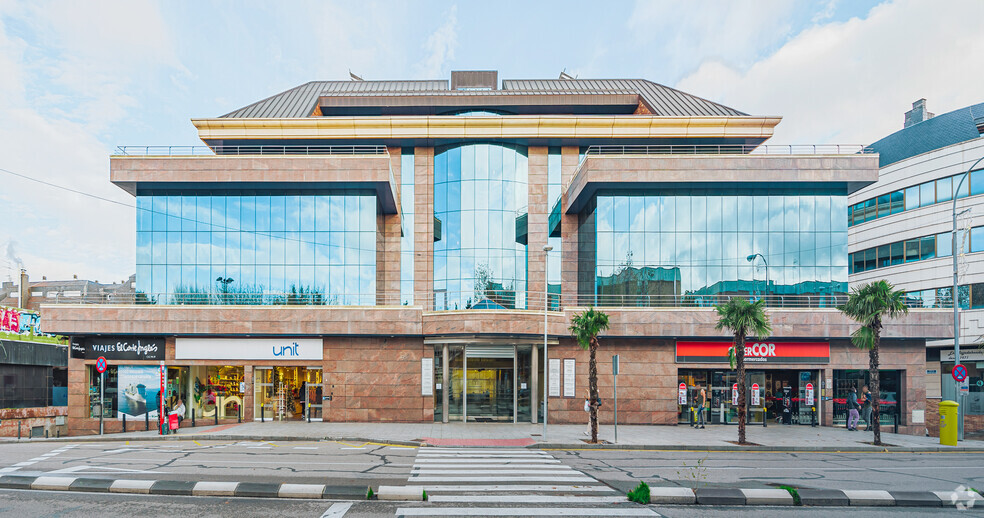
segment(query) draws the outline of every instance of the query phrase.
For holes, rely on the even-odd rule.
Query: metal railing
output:
[[[339,156],[368,155],[387,156],[388,152],[386,146],[374,145],[237,145],[233,146],[223,145],[215,146],[118,146],[114,154],[118,156],[229,156],[252,155],[324,155]]]
[[[133,293],[93,294],[49,300],[43,303],[57,305],[66,304],[176,306],[354,306],[361,307],[409,305],[431,311],[487,310],[492,311],[519,310],[542,311],[544,306],[544,292],[508,290],[474,290],[455,292],[436,290],[414,294],[412,298],[391,292],[343,294],[308,289],[288,292],[255,291],[230,289],[230,291],[199,291],[183,293]],[[754,293],[718,294],[651,294],[647,295],[601,294],[563,295],[551,291],[549,295],[548,311],[559,311],[572,307],[631,308],[637,309],[708,308],[727,302],[731,297],[742,297],[751,300],[764,299],[768,309],[826,308],[831,309],[846,302],[847,294],[823,294],[791,295]],[[944,301],[933,305],[932,309],[944,309],[951,306]]]
[[[873,148],[861,145],[821,144],[785,145],[751,145],[729,144],[685,144],[681,145],[598,145],[590,146],[585,152],[585,157],[601,155],[713,155],[725,154],[776,155],[837,155],[870,154],[875,153]]]

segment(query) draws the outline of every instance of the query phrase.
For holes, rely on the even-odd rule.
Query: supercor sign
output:
[[[802,364],[829,363],[829,342],[806,342],[756,341],[750,340],[745,343],[745,362],[750,363],[791,364]],[[676,363],[729,363],[728,352],[732,342],[697,342],[677,341],[676,346]]]

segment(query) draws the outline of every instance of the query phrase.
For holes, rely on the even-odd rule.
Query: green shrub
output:
[[[638,486],[627,494],[629,501],[636,502],[642,504],[650,504],[650,487],[643,481],[641,481]]]
[[[366,500],[372,500],[374,496],[374,493],[371,487],[368,487],[367,490]]]

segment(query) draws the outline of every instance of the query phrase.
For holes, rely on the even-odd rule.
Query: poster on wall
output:
[[[128,419],[143,419],[146,413],[151,418],[157,418],[159,414],[160,370],[159,366],[118,366],[118,419],[122,419],[125,414]]]
[[[564,397],[575,397],[575,359],[564,359]]]
[[[560,359],[551,358],[548,362],[548,393],[549,397],[560,397],[560,386],[561,364]]]

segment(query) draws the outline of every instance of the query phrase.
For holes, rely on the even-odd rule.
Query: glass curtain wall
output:
[[[479,307],[526,308],[525,294],[527,287],[527,256],[526,235],[528,162],[525,147],[493,144],[468,144],[451,147],[440,147],[435,150],[434,167],[434,211],[441,228],[440,237],[435,232],[434,255],[434,295],[436,309],[464,309]]]
[[[601,192],[580,217],[579,290],[583,303],[629,305],[713,304],[715,294],[767,294],[781,304],[787,295],[817,295],[811,305],[831,303],[825,296],[846,293],[848,272],[846,196],[839,195],[741,190],[693,190],[638,192],[634,193]],[[746,257],[758,253],[767,259],[769,283],[766,287],[766,269],[761,261],[749,262]]]
[[[547,281],[551,302],[550,307],[557,310],[560,304],[559,300],[561,291],[561,264],[562,250],[560,237],[548,237],[548,244],[552,247],[552,251],[548,254],[548,277]],[[547,206],[551,211],[561,198],[561,147],[549,147],[548,152],[548,202]]]
[[[375,301],[376,257],[376,200],[373,191],[313,191],[269,193],[238,192],[156,193],[137,196],[137,290],[141,302],[166,304],[336,304],[373,305]]]

